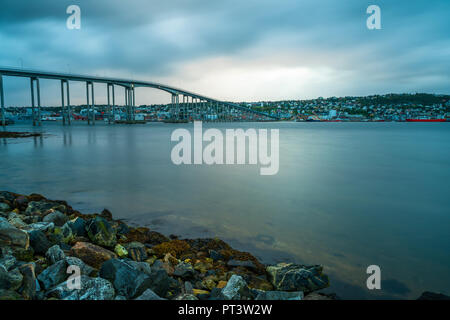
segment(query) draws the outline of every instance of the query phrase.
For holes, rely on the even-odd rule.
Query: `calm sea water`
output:
[[[135,126],[107,125],[99,122],[94,128],[79,123],[67,128],[55,123],[45,123],[41,129],[19,124],[12,126],[8,130],[43,130],[44,138],[36,138],[0,140],[0,189],[28,194],[34,192],[56,199],[63,199],[82,212],[98,212],[104,208],[110,209],[114,216],[168,234],[175,234],[185,237],[221,237],[238,249],[250,251],[264,262],[292,261],[309,264],[323,264],[333,283],[329,290],[345,298],[416,298],[425,290],[450,294],[450,125],[446,123],[242,123],[204,124],[204,127],[231,128],[280,128],[280,170],[276,176],[260,176],[258,166],[174,166],[169,157],[174,144],[169,139],[174,128],[193,126],[156,123]],[[382,290],[374,292],[366,289],[366,267],[373,264],[380,265],[382,274]]]

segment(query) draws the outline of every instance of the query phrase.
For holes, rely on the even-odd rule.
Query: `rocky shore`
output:
[[[147,228],[134,228],[119,220],[115,220],[107,209],[98,214],[83,214],[75,210],[64,201],[54,201],[37,194],[25,195],[0,191],[0,300],[130,300],[287,300],[332,299],[336,297],[315,292],[329,285],[328,277],[322,273],[322,266],[316,265],[307,266],[288,263],[265,266],[249,253],[235,250],[220,239],[178,239],[174,236],[168,237]],[[80,272],[78,286],[74,289],[74,269]]]

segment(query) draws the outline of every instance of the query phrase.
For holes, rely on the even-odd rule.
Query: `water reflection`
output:
[[[371,294],[365,287],[366,276],[365,269],[370,264],[380,265],[387,289],[378,294],[382,297],[417,297],[425,290],[445,292],[450,286],[450,218],[447,211],[450,206],[448,182],[450,178],[450,127],[446,124],[418,125],[389,123],[383,124],[319,123],[229,124],[217,123],[205,125],[220,128],[280,128],[280,172],[274,176],[260,176],[254,166],[174,166],[170,160],[172,130],[182,125],[151,124],[140,126],[74,125],[70,127],[46,124],[41,128],[45,136],[7,142],[3,138],[0,148],[0,189],[24,193],[38,192],[55,199],[65,199],[81,212],[99,212],[106,206],[116,217],[166,233],[189,237],[221,237],[239,249],[250,251],[268,263],[287,260],[310,264],[323,264],[332,281],[332,289],[347,297],[366,297]],[[34,129],[23,126],[14,131],[30,131]]]

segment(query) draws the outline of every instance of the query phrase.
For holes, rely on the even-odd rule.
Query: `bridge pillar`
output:
[[[90,124],[90,107],[89,90],[89,82],[86,82],[86,94],[87,102],[86,106],[87,110],[87,120],[89,126]]]
[[[108,113],[108,124],[111,124],[111,120],[112,118],[114,123],[115,119],[115,115],[114,106],[115,102],[114,91],[114,84],[108,83],[107,86],[107,95]],[[109,95],[112,95],[112,106],[111,103],[111,96]]]
[[[0,95],[1,113],[1,118],[2,126],[6,126],[5,112],[4,95],[3,81],[3,77],[0,73]]]
[[[86,82],[86,86],[87,106],[87,117],[88,125],[90,125],[92,119],[92,125],[95,125],[95,110],[94,105],[95,107],[94,92],[94,84],[91,82]],[[90,100],[89,90],[90,88],[91,94],[91,98]],[[91,114],[91,108],[92,110],[92,117]]]
[[[95,103],[94,88],[94,84],[92,81],[91,86],[91,91],[92,107],[92,124],[95,125]]]
[[[64,100],[64,80],[61,80],[61,93],[62,111],[62,117],[63,125],[67,124],[66,123],[66,112]]]
[[[132,121],[136,120],[135,119],[136,104],[135,103],[135,88],[133,83],[131,86],[132,105],[131,108],[132,112],[131,117],[132,115]]]
[[[129,112],[128,101],[129,97],[128,88],[126,87],[124,87],[125,92],[124,96],[125,100],[125,105],[126,119],[128,122],[129,118]]]
[[[69,82],[70,81],[66,80],[66,85],[67,103],[67,117],[68,125],[71,125],[71,120],[72,114],[70,100],[70,95]]]
[[[40,94],[40,90],[39,79],[37,78],[30,78],[31,95],[32,105],[32,110],[33,126],[37,126],[35,125],[41,126],[41,113]],[[37,101],[38,113],[36,118],[36,116],[36,103]],[[37,100],[36,102],[35,95],[35,82],[36,84],[36,96]],[[36,119],[37,117],[37,121],[36,123]]]
[[[178,93],[175,98],[176,100],[176,119],[177,121],[180,120],[179,114],[180,112],[179,97]]]
[[[187,107],[187,103],[188,97],[184,95],[183,96],[183,106],[182,111],[183,109],[182,113],[183,112],[182,116],[182,120],[185,120],[186,119]]]
[[[33,78],[30,78],[30,82],[31,96],[31,100],[32,114],[33,126],[36,126],[36,116],[35,105],[34,88],[34,83]]]
[[[114,84],[111,85],[112,92],[111,92],[113,100],[112,110],[113,112],[113,121],[115,124],[116,118],[116,96],[114,92]]]
[[[40,85],[39,78],[37,78],[35,79],[36,83],[37,98],[38,116],[38,126],[41,126],[41,109],[40,92]]]
[[[110,96],[110,83],[108,83],[107,86],[107,110],[108,124],[111,124],[111,113]]]

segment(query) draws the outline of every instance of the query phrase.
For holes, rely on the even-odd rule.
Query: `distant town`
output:
[[[281,120],[298,121],[409,121],[407,120],[444,121],[450,118],[450,95],[444,95],[424,94],[418,93],[416,94],[398,94],[376,95],[361,97],[339,97],[321,98],[306,100],[267,102],[247,103],[245,105],[253,109],[278,115]]]
[[[376,95],[361,97],[334,97],[305,100],[266,101],[252,102],[240,102],[239,105],[271,115],[275,115],[282,121],[364,122],[403,121],[443,122],[450,121],[450,95],[442,95],[417,93],[415,94],[396,94]],[[142,121],[165,121],[171,118],[171,104],[156,104],[136,106],[135,111],[135,120]],[[95,119],[108,121],[108,106],[96,104],[94,108],[89,109],[84,105],[72,106],[72,112],[71,119],[76,120],[86,120],[89,110],[95,114]],[[32,119],[32,108],[25,106],[9,106],[5,114],[7,122],[26,121]],[[42,121],[57,121],[62,119],[61,106],[43,106],[41,114]],[[126,118],[126,108],[122,106],[115,106],[114,121],[119,121]],[[216,116],[212,111],[206,115],[209,120],[214,120]],[[234,117],[233,120],[246,120]]]

